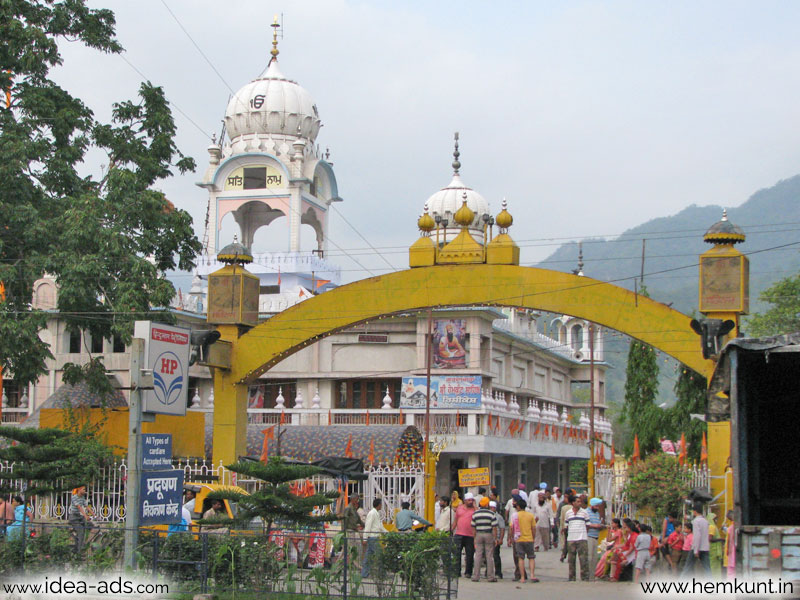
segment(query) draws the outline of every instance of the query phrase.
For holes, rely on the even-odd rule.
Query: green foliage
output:
[[[277,577],[282,567],[278,559],[280,548],[268,541],[266,536],[225,536],[215,544],[214,552],[209,552],[210,561],[209,571],[215,582],[216,588],[253,589],[264,589],[266,582],[273,580]]]
[[[6,495],[15,491],[14,482],[21,481],[27,484],[26,492],[28,496],[66,491],[81,485],[86,485],[99,476],[101,470],[113,460],[112,451],[93,436],[91,430],[86,429],[75,432],[49,428],[41,429],[0,426],[0,437],[17,443],[0,449],[0,459],[15,462],[14,470],[0,482],[0,493]]]
[[[630,468],[628,483],[625,488],[628,498],[640,508],[650,508],[654,513],[657,520],[661,520],[671,511],[680,511],[681,503],[690,491],[689,479],[684,476],[685,469],[680,466],[676,457],[659,452],[655,453]]]
[[[405,585],[409,598],[438,598],[439,589],[445,585],[439,580],[442,573],[446,574],[446,569],[451,568],[451,577],[457,578],[461,566],[457,566],[452,539],[446,532],[429,531],[421,534],[412,534],[396,532],[381,535],[381,550],[377,558],[378,572],[375,576],[375,580],[384,579],[393,574],[398,574]]]
[[[761,292],[758,299],[772,306],[764,312],[751,315],[747,322],[748,334],[757,337],[791,333],[800,331],[800,272],[797,275],[783,279]]]
[[[677,403],[665,411],[662,421],[662,435],[674,441],[678,441],[682,433],[685,434],[688,447],[687,451],[689,460],[697,461],[700,459],[703,432],[706,431],[706,422],[690,418],[690,414],[704,414],[707,406],[707,382],[706,378],[691,370],[681,365],[679,377],[675,384],[674,391],[677,397]]]
[[[75,557],[73,540],[68,529],[61,527],[46,530],[33,537],[28,537],[23,545],[23,539],[6,540],[4,537],[0,542],[0,574],[8,575],[23,571],[23,546],[25,555],[24,566],[25,573],[44,573],[63,570],[64,566],[71,564]]]
[[[59,42],[66,40],[113,54],[123,50],[115,38],[113,12],[86,8],[85,1],[18,0],[0,3],[0,35],[4,45],[0,57],[0,91],[11,90],[12,106],[0,105],[0,211],[4,221],[0,233],[0,280],[5,284],[7,299],[0,303],[0,366],[21,384],[33,381],[46,370],[45,360],[53,356],[38,336],[47,316],[31,307],[33,282],[47,272],[55,278],[59,289],[56,307],[71,328],[87,330],[93,337],[110,338],[114,333],[129,341],[134,319],[146,317],[154,306],[167,306],[175,291],[164,274],[168,269],[189,269],[200,245],[193,232],[190,214],[176,208],[154,186],[173,172],[192,170],[195,162],[181,154],[173,142],[176,127],[162,89],[148,82],[141,85],[137,100],[115,103],[110,123],[99,123],[87,106],[49,78],[51,68],[61,64]],[[89,151],[107,166],[101,177],[84,176],[84,161]]]
[[[221,490],[210,493],[208,499],[225,499],[238,504],[238,513],[234,519],[218,518],[211,520],[200,520],[201,524],[221,523],[232,526],[247,527],[256,519],[260,519],[269,533],[273,523],[279,523],[283,526],[312,525],[339,519],[335,514],[314,515],[310,513],[316,508],[329,506],[338,497],[338,493],[315,494],[304,498],[290,493],[289,483],[299,479],[304,479],[321,472],[320,468],[310,465],[298,465],[285,462],[281,457],[273,456],[265,464],[253,461],[240,461],[227,467],[244,477],[262,480],[265,484],[250,495],[232,490]]]
[[[631,342],[626,372],[625,391],[625,398],[620,417],[621,421],[628,426],[631,435],[624,445],[625,454],[630,455],[633,451],[633,436],[638,434],[642,457],[658,448],[660,436],[662,413],[655,402],[657,396],[659,368],[656,350],[650,346],[635,340]],[[647,296],[646,288],[642,287],[642,295]]]

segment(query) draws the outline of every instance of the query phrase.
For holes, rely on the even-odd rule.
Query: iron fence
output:
[[[141,528],[137,550],[138,575],[153,583],[166,583],[171,594],[220,593],[228,592],[271,595],[275,594],[348,599],[362,598],[440,600],[456,599],[458,587],[457,551],[450,535],[435,533],[388,533],[368,542],[360,532],[345,532],[326,529],[303,529],[274,528],[268,535],[263,529],[251,530],[204,529],[170,533],[164,526],[156,528]],[[11,537],[0,534],[0,580],[9,580],[18,573],[29,575],[57,572],[67,574],[77,573],[109,576],[123,573],[122,556],[125,528],[120,524],[96,523],[84,533],[62,522],[35,522],[26,524],[24,543],[20,532]]]

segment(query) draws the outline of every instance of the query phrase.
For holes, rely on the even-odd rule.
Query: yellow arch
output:
[[[479,265],[440,266],[412,269],[358,281],[312,298],[280,313],[247,332],[235,342],[231,379],[237,383],[248,383],[297,350],[341,329],[382,316],[434,307],[484,305],[528,308],[575,316],[623,332],[656,348],[702,374],[710,375],[714,362],[702,358],[698,339],[689,326],[690,317],[657,302],[615,285],[584,277],[543,269],[506,265]]]
[[[434,307],[487,305],[528,308],[575,316],[623,332],[660,350],[703,375],[710,376],[714,363],[702,358],[699,341],[689,326],[689,317],[664,305],[609,283],[559,272],[521,266],[476,264],[417,268],[354,282],[310,299],[282,312],[241,335],[236,326],[227,325],[219,327],[223,339],[232,342],[232,370],[214,369],[214,421],[213,444],[214,462],[232,463],[246,451],[248,385],[264,372],[297,350],[339,330],[382,316]]]

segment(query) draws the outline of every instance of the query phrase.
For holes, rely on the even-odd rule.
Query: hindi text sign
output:
[[[490,485],[490,475],[488,467],[484,467],[480,468],[458,469],[459,487],[465,487],[486,486]]]
[[[164,524],[177,524],[181,522],[182,495],[183,491],[184,472],[181,468],[161,471],[142,471],[140,496],[141,500],[140,509],[140,526]]]

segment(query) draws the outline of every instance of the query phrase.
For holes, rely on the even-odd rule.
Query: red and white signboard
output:
[[[190,353],[190,330],[178,327],[147,321],[136,321],[133,336],[145,340],[145,368],[153,370],[154,389],[143,391],[143,412],[176,415],[186,415],[189,378],[188,374]]]

